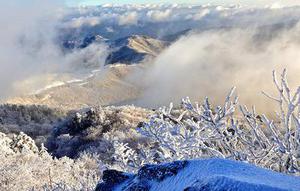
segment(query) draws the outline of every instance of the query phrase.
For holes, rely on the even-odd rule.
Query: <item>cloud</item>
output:
[[[164,10],[151,10],[147,12],[148,19],[149,17],[151,21],[157,22],[166,21],[170,16],[172,12],[172,10],[171,9],[168,9]]]
[[[279,9],[283,7],[279,2],[276,2],[270,5],[270,9]]]
[[[37,0],[25,7],[7,2],[0,8],[2,16],[0,20],[1,27],[9,30],[0,30],[0,60],[1,66],[0,79],[1,97],[15,91],[13,89],[15,83],[30,76],[43,73],[76,71],[78,68],[101,67],[108,50],[104,44],[94,44],[82,50],[74,50],[68,53],[62,52],[57,37],[62,33],[65,38],[82,39],[87,36],[97,34],[102,35],[106,38],[115,39],[134,34],[146,34],[157,38],[161,38],[179,33],[188,29],[192,29],[191,34],[178,40],[157,57],[145,72],[137,74],[137,82],[145,88],[143,96],[137,103],[149,107],[165,105],[172,101],[180,101],[181,97],[189,96],[195,101],[207,96],[220,103],[229,89],[235,85],[241,98],[241,103],[260,105],[260,108],[269,108],[265,99],[260,93],[261,89],[272,92],[271,83],[271,70],[286,67],[290,70],[291,85],[295,86],[300,65],[299,31],[300,7],[278,7],[274,10],[269,7],[226,6],[221,7],[210,5],[205,6],[179,5],[123,5],[71,8],[65,8],[61,9],[61,5],[48,1],[41,3]],[[8,23],[6,18],[11,18]]]
[[[56,73],[65,72],[71,70],[76,60],[82,60],[81,64],[83,65],[89,62],[90,57],[83,59],[85,53],[81,52],[74,52],[67,54],[63,52],[58,41],[59,32],[58,27],[64,18],[67,11],[59,1],[53,0],[49,1],[30,0],[25,2],[21,0],[13,0],[9,1],[3,2],[0,8],[1,17],[0,18],[0,25],[3,30],[0,30],[0,87],[1,91],[0,98],[4,98],[13,94],[29,93],[22,90],[23,89],[31,89],[28,87],[24,87],[20,88],[18,84],[30,77],[37,76],[45,76],[49,73]],[[42,77],[37,80],[41,82],[47,79]],[[105,47],[101,46],[101,52],[105,52]],[[87,54],[91,55],[91,50],[85,50]],[[100,52],[99,47],[93,49]],[[95,52],[94,51],[92,55],[100,55]],[[99,62],[93,62],[100,64]]]
[[[86,16],[88,17],[83,17],[73,18],[67,23],[68,27],[77,28],[87,25],[85,26],[95,26],[100,24],[101,23],[101,19],[100,17],[96,17],[94,16],[90,17]]]
[[[124,14],[126,15],[121,15],[119,18],[119,25],[136,25],[138,20],[138,16],[137,12],[132,12],[128,13]]]
[[[201,19],[209,14],[210,14],[211,11],[208,9],[202,9],[204,10],[200,10],[198,14],[197,12],[193,17],[194,20],[201,20]]]
[[[277,34],[267,34],[273,37],[262,37],[263,31],[254,28],[246,30],[238,29],[221,29],[193,34],[182,38],[167,49],[157,58],[148,70],[139,77],[139,83],[146,87],[142,97],[136,104],[149,107],[157,107],[163,105],[168,105],[169,102],[178,102],[184,97],[188,96],[193,100],[200,101],[207,96],[215,103],[221,103],[231,87],[236,86],[238,95],[240,96],[240,104],[246,104],[249,106],[256,105],[259,112],[269,112],[273,110],[272,103],[261,94],[262,89],[275,95],[271,73],[274,68],[279,72],[284,68],[288,68],[290,84],[293,88],[300,84],[299,78],[300,66],[300,59],[299,55],[300,49],[300,26],[298,25],[288,30],[283,30]]]
[[[113,28],[114,32],[109,31],[101,34],[108,38],[114,37],[114,39],[142,32],[153,37],[159,38],[180,32],[188,29],[201,30],[223,27],[237,27],[244,28],[252,25],[257,27],[277,23],[286,23],[292,20],[300,19],[300,7],[285,7],[277,9],[272,9],[269,7],[254,7],[238,5],[223,6],[205,5],[176,5],[155,4],[137,5],[133,4],[131,5],[118,5],[108,6],[86,7],[72,8],[68,15],[64,18],[63,22],[68,23],[65,27],[70,29],[70,22],[75,27],[72,35],[78,32],[84,34],[89,32],[94,33],[98,30],[100,34],[102,29]]]
[[[58,9],[57,4],[54,0],[53,3],[47,2],[41,3],[37,1],[30,1],[28,4],[21,1],[7,1],[1,5],[0,10],[1,16],[0,21],[0,25],[3,30],[0,31],[0,61],[1,65],[0,76],[0,83],[1,95],[4,96],[13,90],[11,88],[14,82],[21,79],[27,75],[46,69],[53,69],[59,66],[51,62],[51,57],[56,57],[59,53],[54,49],[55,45],[52,43],[54,31],[55,22]],[[50,57],[47,59],[43,60],[44,56]]]
[[[300,4],[300,0],[275,0],[277,1],[273,1],[269,2],[265,1],[265,6],[270,8],[272,9],[276,9],[286,7],[299,6]]]

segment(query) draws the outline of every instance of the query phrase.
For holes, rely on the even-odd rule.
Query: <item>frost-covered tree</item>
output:
[[[125,166],[128,164],[138,166],[145,163],[156,163],[176,160],[191,159],[207,157],[218,157],[244,161],[281,172],[300,175],[300,106],[300,87],[293,95],[288,86],[286,75],[286,71],[284,69],[279,82],[274,71],[273,75],[274,83],[278,91],[278,97],[274,97],[264,93],[266,95],[277,102],[279,106],[278,119],[274,122],[266,116],[256,114],[254,106],[250,112],[246,106],[239,106],[242,116],[239,116],[236,111],[238,98],[233,96],[234,92],[234,87],[230,92],[226,98],[223,105],[213,107],[207,97],[202,104],[197,103],[193,104],[188,98],[182,100],[181,108],[174,109],[172,104],[168,107],[163,107],[147,122],[137,129],[139,133],[153,141],[158,146],[150,148],[145,148],[143,152],[133,150],[125,145],[121,145],[121,148],[116,149],[115,158]],[[134,159],[134,163],[130,159]]]
[[[50,152],[58,157],[67,156],[73,158],[79,156],[81,152],[98,153],[104,161],[110,161],[111,157],[111,152],[109,151],[112,145],[113,140],[117,138],[120,140],[127,140],[127,142],[135,142],[129,139],[134,139],[139,135],[134,128],[142,121],[146,121],[148,116],[152,113],[151,110],[141,108],[132,106],[108,106],[106,107],[95,107],[72,113],[61,124],[57,125],[48,141],[46,145]],[[105,134],[107,137],[109,133],[109,138],[104,138]]]
[[[10,138],[0,132],[0,190],[14,191],[15,190],[90,190],[94,190],[95,186],[101,177],[101,170],[103,166],[97,155],[83,154],[77,159],[75,160],[65,157],[59,158],[61,159],[54,158],[48,153],[45,147],[38,148],[35,144],[34,140],[25,134],[21,133]]]

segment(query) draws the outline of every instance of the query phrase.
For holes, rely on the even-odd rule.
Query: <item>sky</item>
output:
[[[269,5],[275,3],[279,3],[283,5],[300,5],[300,0],[65,0],[67,5],[71,6],[84,5],[97,5],[109,3],[116,4],[122,4],[141,3],[139,4],[148,3],[154,3],[152,4],[159,3],[179,3],[198,4],[209,4],[207,3],[214,4],[222,5],[230,4],[234,4],[255,5]]]

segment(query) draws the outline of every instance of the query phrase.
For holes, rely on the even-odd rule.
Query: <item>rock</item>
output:
[[[295,177],[260,168],[246,163],[222,159],[206,159],[204,160],[178,161],[166,164],[152,165],[146,165],[139,170],[137,174],[126,174],[116,171],[105,171],[105,175],[102,182],[98,184],[96,191],[178,191],[260,191],[300,191],[300,177]]]
[[[130,175],[119,171],[113,170],[107,170],[103,172],[103,176],[102,179],[104,183],[101,183],[97,185],[96,191],[112,191],[115,186],[122,183],[133,176]]]
[[[171,176],[175,176],[178,172],[186,166],[188,162],[186,161],[176,161],[174,162],[169,164],[159,165],[146,165],[139,170],[138,173],[137,177],[141,180],[141,179],[150,180],[154,180],[159,182],[164,180],[166,178]]]
[[[117,184],[121,184],[125,182],[125,181],[129,183],[121,190],[128,191],[149,191],[151,188],[151,181],[160,182],[171,176],[176,176],[179,171],[183,169],[189,163],[186,161],[177,161],[168,164],[154,165],[146,165],[141,168],[136,175],[125,174],[121,172],[114,170],[108,170],[104,171],[103,179],[102,177],[103,182],[97,185],[96,191],[113,191]],[[132,181],[133,179],[138,181]]]

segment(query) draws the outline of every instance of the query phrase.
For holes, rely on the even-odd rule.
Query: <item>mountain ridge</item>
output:
[[[108,56],[106,60],[106,64],[113,64],[117,63],[130,64],[138,63],[142,61],[147,57],[156,57],[160,52],[166,48],[169,44],[168,42],[159,40],[145,35],[133,35],[119,39],[115,41],[111,44],[111,49],[114,49],[113,50]]]

